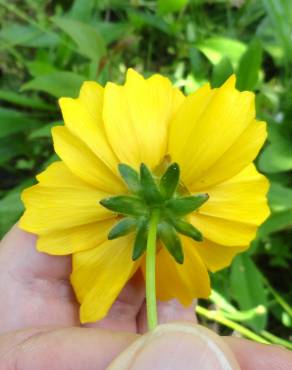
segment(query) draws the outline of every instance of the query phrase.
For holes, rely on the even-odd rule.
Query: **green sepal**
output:
[[[173,198],[167,201],[166,204],[166,209],[170,211],[174,216],[183,216],[188,214],[194,211],[204,204],[208,199],[209,198],[208,194],[197,194],[199,195],[194,195],[183,197],[177,198]]]
[[[137,225],[137,219],[130,217],[125,217],[115,224],[108,234],[108,239],[111,240],[124,236],[135,230],[135,229]]]
[[[146,220],[142,220],[144,221],[140,221],[138,225],[137,230],[136,236],[134,244],[132,256],[132,260],[137,260],[145,251],[147,246],[148,226],[148,221]]]
[[[143,163],[142,163],[140,167],[140,182],[143,194],[146,201],[149,205],[158,205],[162,203],[163,199],[156,182],[151,172],[147,166]]]
[[[172,225],[166,222],[161,222],[158,227],[158,234],[160,239],[170,253],[178,263],[182,264],[184,260],[184,258],[181,241],[176,231]]]
[[[203,240],[203,236],[201,232],[191,224],[181,219],[172,219],[171,221],[173,225],[178,232],[191,238],[195,240],[196,241],[201,241]]]
[[[119,172],[122,178],[126,184],[130,192],[134,193],[135,194],[139,194],[141,190],[139,175],[140,174],[136,171],[130,166],[126,164],[119,164],[118,167]]]
[[[179,182],[180,171],[179,166],[177,163],[172,163],[167,169],[161,178],[159,186],[160,186],[160,190],[162,195],[165,199],[168,199],[172,197],[175,192]]]
[[[105,198],[100,201],[100,204],[106,208],[119,214],[134,216],[138,216],[147,214],[148,211],[144,202],[139,198],[132,196],[126,196],[122,195],[120,196],[116,196]]]

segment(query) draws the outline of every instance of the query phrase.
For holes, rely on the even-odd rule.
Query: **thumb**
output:
[[[187,323],[173,323],[158,326],[155,330],[139,338],[115,359],[113,363],[109,366],[108,370],[175,370],[193,370],[197,369],[204,370],[240,370],[239,366],[236,361],[231,351],[219,336],[207,329],[201,326]]]

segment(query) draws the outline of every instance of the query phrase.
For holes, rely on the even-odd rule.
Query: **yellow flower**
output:
[[[216,271],[229,265],[236,254],[246,249],[256,234],[257,228],[269,215],[266,197],[269,182],[256,169],[252,163],[266,139],[266,124],[255,119],[254,93],[240,92],[235,89],[235,76],[230,77],[222,87],[212,90],[208,84],[186,97],[165,78],[158,74],[146,79],[130,68],[123,86],[108,82],[104,88],[94,82],[84,82],[78,99],[60,98],[60,104],[66,126],[55,127],[52,132],[55,150],[61,160],[54,163],[36,177],[39,183],[24,191],[22,196],[26,209],[20,223],[23,229],[38,235],[37,250],[56,255],[73,254],[73,269],[71,280],[81,307],[81,322],[95,321],[103,318],[125,284],[138,269],[145,270],[145,256],[132,261],[134,233],[112,240],[107,239],[108,232],[120,217],[98,203],[106,197],[129,193],[118,172],[118,164],[125,163],[137,170],[143,162],[154,172],[165,160],[178,163],[181,174],[181,185],[191,194],[207,193],[210,197],[201,207],[190,215],[188,219],[204,236],[204,241],[198,242],[182,236],[184,259],[184,264],[178,264],[163,246],[158,241],[156,271],[157,297],[163,301],[176,297],[182,304],[187,305],[196,297],[208,297],[211,289],[207,270]]]

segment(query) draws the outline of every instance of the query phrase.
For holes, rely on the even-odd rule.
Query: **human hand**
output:
[[[239,369],[238,364],[242,370],[267,370],[287,370],[292,368],[292,356],[290,352],[274,346],[267,346],[232,337],[222,339],[208,330],[192,323],[195,319],[192,308],[184,309],[175,301],[159,304],[158,310],[160,323],[171,321],[186,321],[182,323],[177,323],[159,326],[154,332],[141,336],[146,327],[143,279],[137,274],[125,288],[105,319],[100,322],[81,327],[78,316],[78,305],[74,297],[69,280],[71,261],[69,257],[57,257],[39,253],[35,249],[35,237],[20,230],[15,226],[5,237],[0,246],[0,370],[82,370],[102,370],[107,368],[112,370],[175,369]]]

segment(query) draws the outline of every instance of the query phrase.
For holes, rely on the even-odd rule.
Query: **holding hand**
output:
[[[81,327],[78,315],[78,305],[74,297],[69,280],[71,265],[70,257],[57,257],[39,253],[35,249],[35,237],[14,227],[0,244],[0,370],[65,370],[69,369],[80,370],[133,370],[187,369],[214,370],[224,369],[261,370],[288,370],[292,368],[292,355],[289,351],[273,346],[268,346],[233,337],[221,338],[207,329],[194,324],[195,320],[192,308],[186,309],[182,307],[175,301],[159,304],[159,323],[165,323],[171,321],[177,321],[172,324],[161,325],[155,331],[143,335],[146,325],[144,300],[145,296],[143,281],[139,275],[132,279],[113,306],[107,317],[100,322]]]

